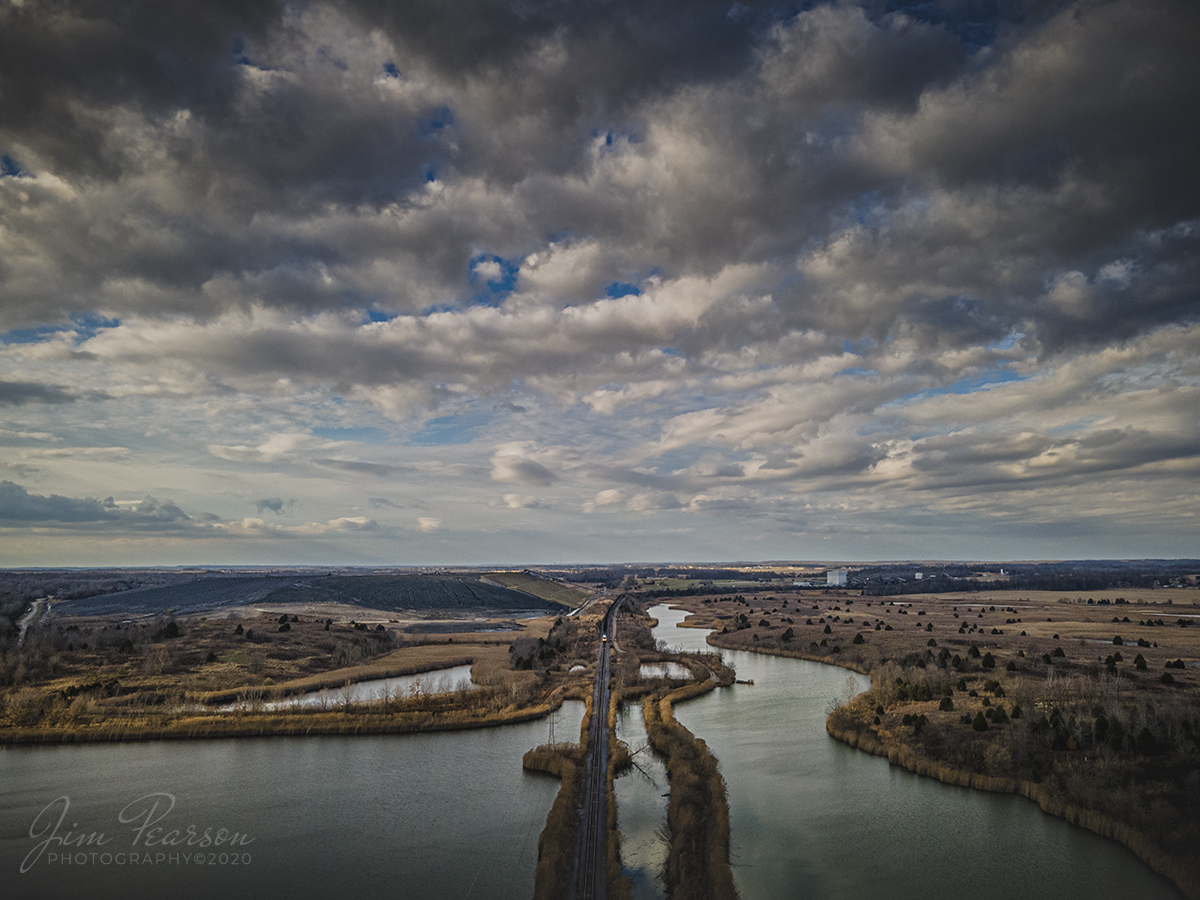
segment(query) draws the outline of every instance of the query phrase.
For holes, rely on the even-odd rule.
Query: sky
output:
[[[1186,0],[733,3],[704,0],[349,0],[345,2],[0,0],[0,565],[426,565],[719,560],[1036,559],[1200,556],[1200,116],[1200,5]]]

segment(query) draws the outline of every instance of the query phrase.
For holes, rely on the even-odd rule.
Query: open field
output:
[[[716,646],[828,662],[871,674],[872,690],[835,710],[829,721],[830,734],[915,770],[953,783],[1026,794],[1050,812],[1122,841],[1156,869],[1174,879],[1189,896],[1200,897],[1200,590],[1171,589],[1148,591],[1037,592],[1001,591],[871,598],[848,591],[814,591],[783,596],[767,593],[683,599],[671,604],[694,612],[685,624],[716,629],[709,642]]]

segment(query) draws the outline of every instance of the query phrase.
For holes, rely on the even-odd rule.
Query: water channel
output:
[[[734,876],[742,900],[862,900],[867,897],[900,900],[961,896],[979,900],[1023,900],[1031,896],[1088,898],[1092,900],[1182,900],[1182,894],[1121,845],[1045,814],[1029,800],[946,785],[914,774],[829,738],[824,726],[828,701],[867,687],[867,678],[828,665],[736,651],[721,651],[741,678],[755,683],[722,689],[675,707],[677,719],[706,742],[718,758],[727,783],[730,806]],[[653,636],[680,649],[710,651],[705,630],[676,627],[687,615],[660,605],[649,612],[660,620]]]

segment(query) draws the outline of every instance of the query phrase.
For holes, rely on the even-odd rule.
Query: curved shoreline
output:
[[[833,715],[826,720],[826,729],[830,736],[856,749],[881,757],[920,776],[930,777],[947,784],[998,793],[1018,794],[1037,803],[1043,812],[1084,828],[1103,837],[1114,839],[1125,846],[1154,871],[1172,881],[1190,900],[1200,900],[1200,875],[1188,863],[1162,851],[1143,833],[1104,813],[1079,807],[1064,801],[1041,785],[1026,780],[984,775],[943,765],[904,745],[888,746],[867,729],[839,728],[833,723]]]
[[[910,746],[902,744],[886,745],[864,724],[856,723],[861,730],[837,727],[829,716],[825,727],[830,736],[852,747],[881,757],[916,774],[935,778],[944,783],[993,792],[1018,794],[1035,802],[1043,812],[1084,828],[1098,835],[1118,841],[1154,871],[1173,882],[1189,900],[1200,900],[1200,868],[1192,861],[1181,859],[1161,849],[1144,833],[1105,813],[1076,806],[1067,802],[1039,784],[1021,779],[985,775],[943,765]],[[713,628],[706,637],[707,643],[718,648],[781,658],[800,659],[845,669],[870,676],[870,669],[859,663],[795,651],[752,646],[741,646],[721,642],[719,633]]]
[[[984,775],[946,766],[905,745],[887,746],[868,730],[860,732],[849,728],[839,729],[832,723],[832,715],[826,722],[826,729],[830,736],[854,748],[881,757],[918,775],[934,778],[943,783],[998,793],[1018,794],[1037,803],[1042,811],[1122,844],[1155,872],[1169,879],[1191,900],[1200,900],[1200,873],[1193,871],[1186,860],[1180,860],[1161,850],[1143,833],[1106,814],[1066,803],[1041,785],[1026,780]],[[709,634],[708,642],[719,648],[782,658],[800,659],[870,675],[870,670],[858,664],[805,654],[798,651],[773,652],[769,649],[726,646],[712,639],[716,631]]]
[[[239,712],[221,716],[185,718],[169,725],[107,724],[81,728],[20,728],[0,729],[0,747],[102,743],[163,740],[205,740],[226,738],[421,733],[488,728],[540,719],[559,708],[570,692],[560,687],[546,701],[528,707],[459,718],[437,710],[349,712],[314,710],[293,710],[267,713]]]

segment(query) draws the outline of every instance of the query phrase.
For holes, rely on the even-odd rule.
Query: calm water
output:
[[[617,721],[617,736],[629,746],[635,766],[615,780],[615,791],[618,810],[618,825],[622,838],[621,854],[624,873],[633,880],[632,900],[662,900],[666,895],[662,875],[668,847],[662,837],[666,814],[667,797],[663,796],[669,789],[665,766],[661,759],[649,749],[640,704],[632,703],[623,707]]]
[[[388,697],[401,699],[417,694],[441,693],[472,688],[471,665],[467,664],[426,672],[357,682],[339,687],[299,694],[275,701],[260,701],[257,705],[266,710],[307,707],[334,709],[347,703],[369,703]],[[227,705],[229,709],[255,706],[253,702],[244,701]]]
[[[474,731],[419,735],[248,739],[0,750],[0,881],[4,898],[122,898],[163,896],[178,900],[220,897],[295,898],[437,898],[530,898],[539,835],[558,788],[557,779],[522,771],[522,753],[547,739],[546,721]],[[154,792],[174,795],[175,806],[157,825],[199,835],[222,828],[254,838],[245,846],[206,849],[207,853],[227,852],[226,864],[206,865],[182,859],[196,847],[144,847],[149,829],[138,838],[134,829],[145,821],[154,800],[126,810],[127,825],[118,820],[128,804]],[[58,834],[103,832],[110,843],[73,850],[98,856],[63,865],[64,846],[49,846],[24,875],[18,870],[39,841],[29,836],[37,815],[50,804],[57,820],[63,795],[71,802]],[[559,714],[555,727],[570,740],[578,734],[583,704],[570,702]],[[130,853],[155,855],[132,866]],[[162,797],[156,815],[166,812],[168,801]],[[106,865],[100,853],[114,854]]]
[[[742,900],[780,900],[786,898],[922,900],[959,896],[979,900],[1025,900],[1030,897],[1087,897],[1091,900],[1183,900],[1171,883],[1153,873],[1123,846],[1047,815],[1025,798],[974,791],[923,778],[829,738],[824,727],[828,701],[867,686],[866,678],[829,665],[723,650],[742,679],[754,679],[755,685],[736,685],[675,707],[677,718],[711,746],[728,783],[734,875]],[[650,612],[660,620],[654,637],[685,649],[711,650],[703,630],[674,627],[686,614],[658,606]]]

